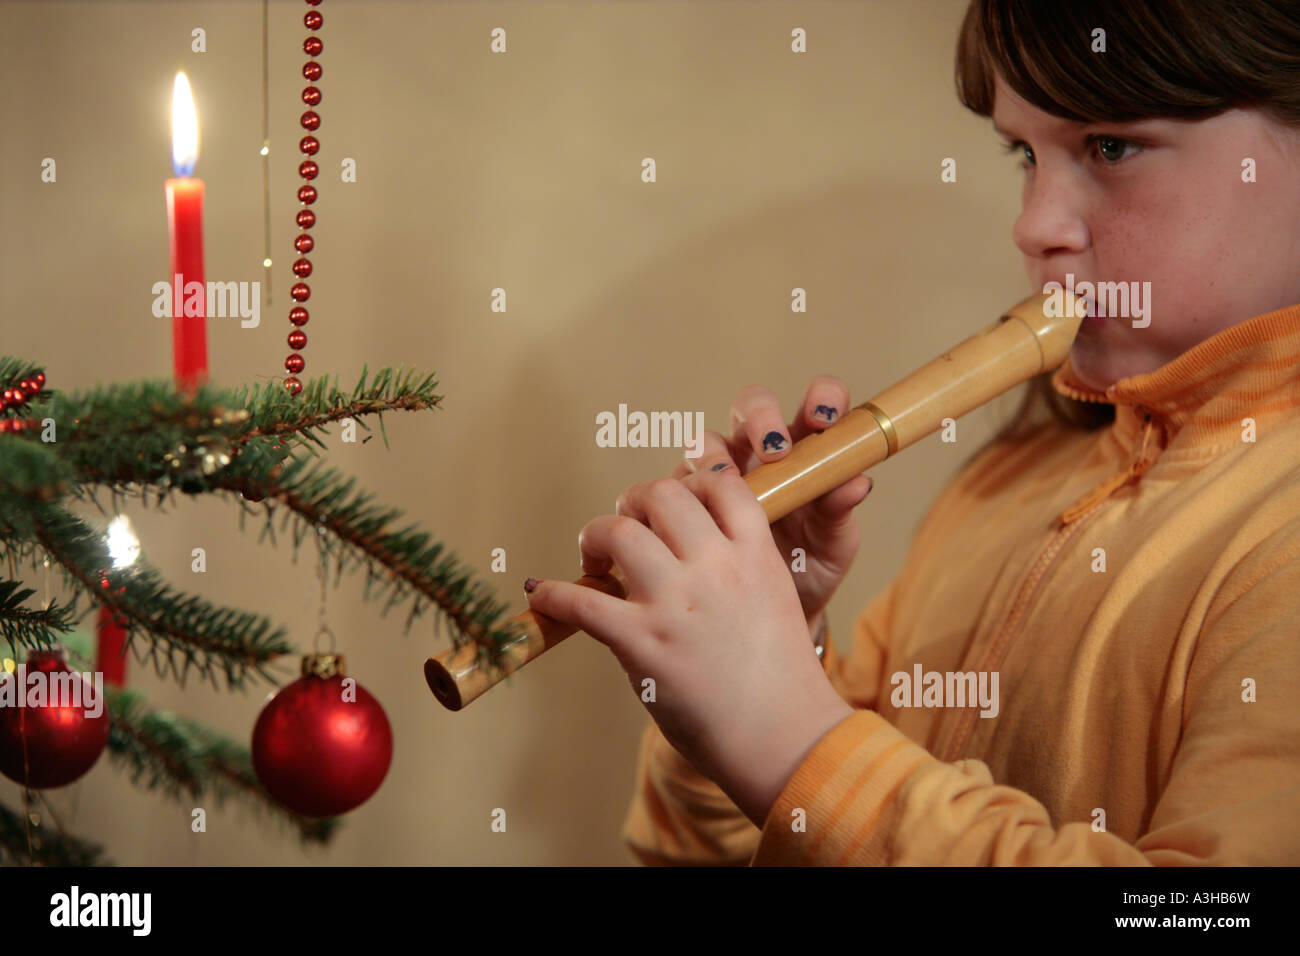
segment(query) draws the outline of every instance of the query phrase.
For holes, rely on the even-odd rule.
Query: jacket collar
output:
[[[1126,451],[1133,451],[1150,419],[1163,430],[1161,446],[1173,445],[1197,455],[1243,441],[1243,419],[1253,418],[1257,431],[1272,423],[1300,415],[1300,302],[1238,323],[1205,340],[1154,371],[1120,379],[1101,392],[1080,382],[1069,359],[1052,375],[1053,386],[1061,394],[1076,400],[1111,403],[1117,408],[1112,433]]]

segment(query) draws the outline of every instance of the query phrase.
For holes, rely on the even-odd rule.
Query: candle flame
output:
[[[119,515],[111,521],[107,529],[106,542],[115,569],[129,567],[139,556],[139,543],[133,532],[129,519],[124,515]]]
[[[192,175],[197,160],[198,148],[198,130],[197,117],[191,87],[184,72],[177,72],[174,83],[172,110],[173,167],[177,177],[187,177]]]

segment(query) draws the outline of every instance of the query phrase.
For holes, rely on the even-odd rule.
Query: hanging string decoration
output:
[[[301,68],[308,85],[302,90],[301,99],[308,108],[301,115],[300,124],[308,133],[300,139],[299,150],[307,157],[300,162],[298,173],[304,183],[297,189],[297,198],[302,207],[297,213],[296,223],[301,231],[294,240],[294,247],[299,256],[292,264],[292,272],[296,279],[289,292],[294,304],[289,311],[289,321],[293,327],[286,340],[292,351],[284,363],[289,375],[283,383],[290,394],[297,396],[304,388],[298,376],[305,369],[305,359],[301,353],[307,343],[307,336],[303,328],[311,318],[304,304],[310,298],[311,290],[305,281],[312,273],[313,267],[308,255],[314,249],[314,239],[309,231],[316,224],[316,215],[311,208],[317,200],[317,190],[312,184],[320,170],[313,158],[319,150],[319,142],[315,134],[322,122],[315,108],[320,105],[322,95],[317,83],[323,74],[323,68],[317,59],[323,51],[323,42],[318,34],[323,24],[323,15],[313,8],[303,18],[304,27],[314,32],[303,41],[303,50],[311,59]],[[310,7],[318,6],[321,0],[305,0]]]

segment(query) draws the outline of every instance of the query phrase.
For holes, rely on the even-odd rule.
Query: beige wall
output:
[[[332,445],[332,461],[431,529],[518,608],[524,576],[576,576],[576,533],[628,484],[670,472],[679,450],[596,448],[594,414],[609,408],[703,410],[707,428],[725,430],[732,394],[753,381],[771,386],[790,409],[815,373],[841,376],[859,402],[987,322],[1029,291],[1010,237],[1020,176],[984,120],[962,111],[952,89],[952,55],[963,2],[742,2],[326,3],[320,194],[307,372],[354,381],[362,366],[406,362],[440,374],[446,407],[387,421],[391,444]],[[188,70],[200,109],[209,279],[262,280],[260,3],[114,3],[0,3],[0,303],[6,352],[45,362],[54,388],[170,375],[169,323],[150,316],[151,287],[168,269],[162,182],[170,174],[167,112],[173,71]],[[429,622],[403,637],[400,614],[381,620],[352,579],[330,597],[330,613],[355,677],[381,699],[396,730],[396,754],[385,786],[350,818],[332,850],[309,853],[244,810],[211,808],[207,834],[189,833],[189,808],[134,788],[106,762],[53,799],[75,831],[104,843],[119,863],[616,864],[631,862],[618,840],[645,713],[611,654],[582,635],[459,714],[445,711],[427,692],[420,665],[435,646]],[[166,516],[128,504],[148,558],[179,585],[287,622],[299,647],[309,646],[315,619],[312,565],[240,531],[232,503],[181,500]],[[282,375],[296,176],[303,3],[271,3],[272,219],[275,297],[256,330],[213,319],[210,364],[217,381],[233,384]],[[865,546],[832,606],[831,627],[844,649],[853,616],[900,568],[911,533],[943,482],[1014,404],[1010,395],[963,421],[955,447],[932,439],[872,471],[876,489],[858,513]],[[231,695],[194,682],[184,690],[135,665],[131,682],[160,707],[180,710],[246,742],[267,689]],[[487,573],[491,548],[507,548],[509,573]],[[489,54],[489,30],[508,30],[509,53]],[[789,53],[791,28],[806,28],[810,53]],[[207,548],[207,575],[189,572],[190,548]],[[790,313],[790,290],[808,289],[808,314]],[[339,183],[341,157],[357,159],[358,182]],[[958,183],[940,183],[939,161],[957,158]],[[658,183],[639,182],[642,157],[657,159]],[[490,312],[489,291],[505,287],[510,311]],[[40,183],[40,160],[57,159],[58,183]],[[207,29],[207,53],[190,53],[190,30]],[[508,810],[507,834],[488,829],[494,807]],[[19,790],[3,781],[0,798],[16,807]]]

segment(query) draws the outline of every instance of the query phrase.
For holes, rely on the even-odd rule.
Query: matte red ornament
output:
[[[306,54],[314,57],[319,55],[323,50],[323,43],[321,39],[316,37],[307,37],[303,43],[303,49]]]
[[[296,302],[306,302],[310,297],[310,289],[308,285],[299,281],[291,287],[290,294],[291,298]]]
[[[323,74],[323,70],[320,64],[314,60],[304,64],[302,70],[303,76],[310,81],[314,82],[320,79]]]
[[[301,350],[307,345],[307,337],[305,332],[300,329],[294,329],[288,334],[287,341],[289,347],[295,350]]]
[[[296,214],[296,222],[299,227],[305,229],[311,228],[316,223],[316,217],[313,211],[307,209],[303,209]]]
[[[323,24],[323,15],[317,11],[313,10],[304,15],[303,22],[306,27],[311,30],[318,30]]]
[[[300,258],[293,263],[292,270],[297,277],[304,278],[310,276],[312,272],[312,266],[310,260],[304,258]]]
[[[302,92],[302,100],[308,105],[314,107],[320,103],[322,98],[320,90],[313,86],[307,86]]]
[[[297,306],[290,310],[289,317],[290,322],[296,326],[306,325],[309,320],[309,314],[307,309],[300,306]]]
[[[331,655],[312,655],[304,658],[304,675],[275,694],[261,712],[253,730],[251,754],[255,772],[268,793],[287,808],[305,817],[333,817],[354,809],[371,797],[383,782],[391,764],[393,741],[391,726],[381,705],[364,687],[352,680],[345,686],[341,658]]]
[[[303,113],[300,118],[301,125],[306,129],[313,131],[317,130],[320,126],[320,118],[318,114],[313,111],[309,110]]]
[[[299,188],[297,193],[298,199],[301,203],[308,204],[314,203],[317,197],[317,192],[315,188],[309,185],[304,185]]]
[[[300,141],[300,151],[308,155],[313,155],[319,150],[319,141],[313,136],[308,135],[303,137]]]
[[[38,790],[64,786],[82,777],[97,761],[108,743],[110,718],[101,698],[97,699],[98,716],[88,716],[88,703],[94,693],[81,676],[66,666],[63,650],[30,651],[22,670],[0,679],[13,683],[2,691],[6,697],[12,692],[15,703],[21,698],[26,706],[0,706],[0,773],[19,784]],[[39,705],[31,707],[34,675],[40,674],[47,691]],[[69,700],[72,685],[80,690],[80,706],[73,706],[75,699]]]
[[[310,235],[305,233],[297,236],[294,242],[295,248],[299,253],[304,254],[310,253],[314,247],[314,241]]]
[[[285,364],[286,370],[295,375],[303,371],[305,367],[305,359],[301,355],[294,353],[287,357]]]
[[[303,386],[299,379],[293,376],[285,378],[283,385],[291,395],[295,396],[301,393]]]

